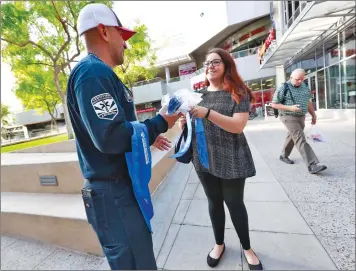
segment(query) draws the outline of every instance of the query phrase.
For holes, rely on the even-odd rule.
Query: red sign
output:
[[[193,89],[196,91],[200,91],[199,90],[204,88],[205,86],[205,82],[203,81],[196,83],[193,85]]]
[[[346,50],[346,57],[348,57],[355,54],[356,52],[356,50],[354,49],[350,49]],[[336,50],[334,49],[332,50],[331,51],[331,55],[334,59],[334,57],[338,57],[339,55],[340,50],[336,49]]]
[[[152,107],[153,108],[148,108],[141,110],[136,110],[137,115],[138,114],[143,113],[156,111],[156,108]]]
[[[250,37],[249,33],[248,33],[244,35],[239,38],[239,42],[243,41],[244,40],[249,38]]]
[[[262,27],[257,28],[248,33],[245,34],[238,38],[238,40],[240,43],[245,40],[266,30],[266,26],[262,26]],[[228,39],[227,39],[221,47],[223,49],[229,51],[233,45],[237,43],[237,41],[236,34],[235,34]],[[234,40],[231,43],[230,39]]]
[[[252,31],[251,32],[251,36],[253,36],[264,31],[265,31],[266,27],[265,26],[261,26],[263,27],[260,27]]]
[[[275,40],[275,33],[273,28],[271,28],[268,36],[264,42],[261,49],[258,50],[258,56],[260,64],[263,56],[266,52],[273,40]]]

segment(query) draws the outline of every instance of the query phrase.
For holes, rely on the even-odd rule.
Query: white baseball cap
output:
[[[85,32],[91,29],[96,27],[100,24],[107,26],[111,26],[119,28],[122,32],[122,38],[126,41],[133,36],[136,32],[127,28],[123,27],[120,21],[112,9],[105,5],[101,3],[92,3],[85,6],[80,12],[78,18],[78,31],[80,36]]]

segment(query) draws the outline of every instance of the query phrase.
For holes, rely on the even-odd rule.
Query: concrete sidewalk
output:
[[[354,155],[355,149],[354,141],[350,141],[355,129],[339,123],[320,125],[328,134],[329,144],[313,146],[330,168],[324,176],[309,176],[297,153],[293,153],[292,158],[296,160],[296,164],[288,167],[278,161],[278,156],[285,132],[279,123],[263,124],[250,122],[246,131],[257,170],[257,176],[248,180],[246,184],[245,199],[249,217],[251,244],[261,260],[266,270],[319,270],[354,269],[354,256],[355,248],[350,242],[354,241],[355,226],[349,223],[354,222],[355,208],[348,208],[354,201]],[[192,165],[177,164],[153,195],[155,215],[152,221],[154,247],[158,268],[170,270],[184,269],[189,270],[198,269],[202,270],[210,269],[206,263],[206,256],[215,243],[209,217],[206,197]],[[106,259],[89,255],[85,255],[34,242],[1,236],[1,270],[109,270]],[[217,269],[238,270],[249,270],[243,258],[238,238],[231,222],[228,210],[226,208],[226,228],[225,239],[227,250]],[[341,164],[341,157],[348,160]],[[340,246],[348,241],[350,245]]]
[[[294,270],[298,269],[311,270],[336,270],[336,266],[276,179],[266,163],[252,144],[251,147],[258,172],[257,176],[248,180],[245,190],[245,200],[249,216],[251,244],[263,263],[265,269],[274,270]],[[155,207],[156,213],[152,223],[155,230],[154,241],[158,267],[170,270],[184,269],[189,270],[198,269],[202,270],[210,269],[206,263],[206,257],[214,244],[214,238],[208,211],[207,199],[195,172],[191,165],[179,165],[174,168],[175,173],[169,181],[164,183],[155,194]],[[247,264],[243,258],[238,238],[228,214],[227,216],[225,240],[227,248],[224,258],[219,265],[218,270],[248,270]]]

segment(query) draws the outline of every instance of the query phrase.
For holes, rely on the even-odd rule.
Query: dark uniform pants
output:
[[[288,130],[288,134],[286,139],[284,145],[282,152],[282,156],[287,158],[291,153],[294,146],[296,146],[303,159],[307,166],[314,164],[318,164],[319,162],[317,157],[313,150],[306,140],[304,132],[305,124],[305,116],[295,116],[285,115],[280,117],[282,122]]]
[[[152,235],[147,226],[133,193],[131,181],[126,179],[119,179],[117,180],[111,180],[85,181],[83,197],[87,218],[96,233],[106,257],[112,270],[157,270],[153,249]],[[89,191],[91,193],[84,193]]]

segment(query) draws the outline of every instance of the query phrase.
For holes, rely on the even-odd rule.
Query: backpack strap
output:
[[[292,100],[293,104],[296,104],[293,96],[287,82],[285,82],[284,85],[283,101],[283,103],[284,103],[286,95],[287,95],[287,93],[288,91],[290,95]]]

